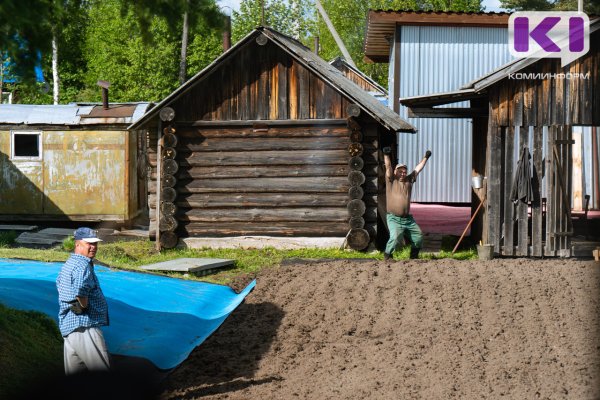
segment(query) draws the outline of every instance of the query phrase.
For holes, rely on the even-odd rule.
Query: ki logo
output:
[[[563,67],[578,58],[586,54],[589,50],[589,19],[586,14],[575,12],[516,12],[509,17],[509,48],[512,56],[520,58],[561,58],[561,66]]]

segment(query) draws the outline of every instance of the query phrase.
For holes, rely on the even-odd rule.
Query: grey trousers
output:
[[[72,332],[68,336],[64,338],[64,361],[65,373],[69,375],[88,370],[93,371],[107,371],[110,367],[110,359],[101,329],[93,327]]]

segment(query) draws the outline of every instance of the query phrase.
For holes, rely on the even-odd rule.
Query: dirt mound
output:
[[[591,261],[559,260],[497,259],[488,262],[447,260],[433,261],[420,260],[396,262],[347,260],[286,265],[263,271],[257,276],[257,287],[212,337],[195,350],[185,362],[170,375],[163,398],[242,399],[449,399],[509,398],[514,399],[600,399],[600,265]]]

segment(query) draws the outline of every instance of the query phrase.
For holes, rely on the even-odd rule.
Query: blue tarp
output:
[[[256,281],[252,281],[241,293],[236,294],[234,290],[226,286],[135,272],[112,269],[96,265],[96,272],[109,306],[110,326],[103,328],[109,352],[113,354],[149,359],[157,368],[165,370],[174,368],[187,358],[191,351],[211,335],[245,298],[256,285]],[[58,321],[58,298],[55,281],[62,264],[8,259],[0,259],[0,303],[15,309],[40,311]]]

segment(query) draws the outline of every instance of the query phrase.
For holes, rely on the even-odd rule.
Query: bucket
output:
[[[489,260],[493,259],[494,250],[494,246],[491,244],[482,244],[484,245],[479,245],[478,244],[477,249],[479,260]]]
[[[479,189],[483,187],[483,178],[481,175],[477,175],[472,177],[472,187],[475,189]]]

